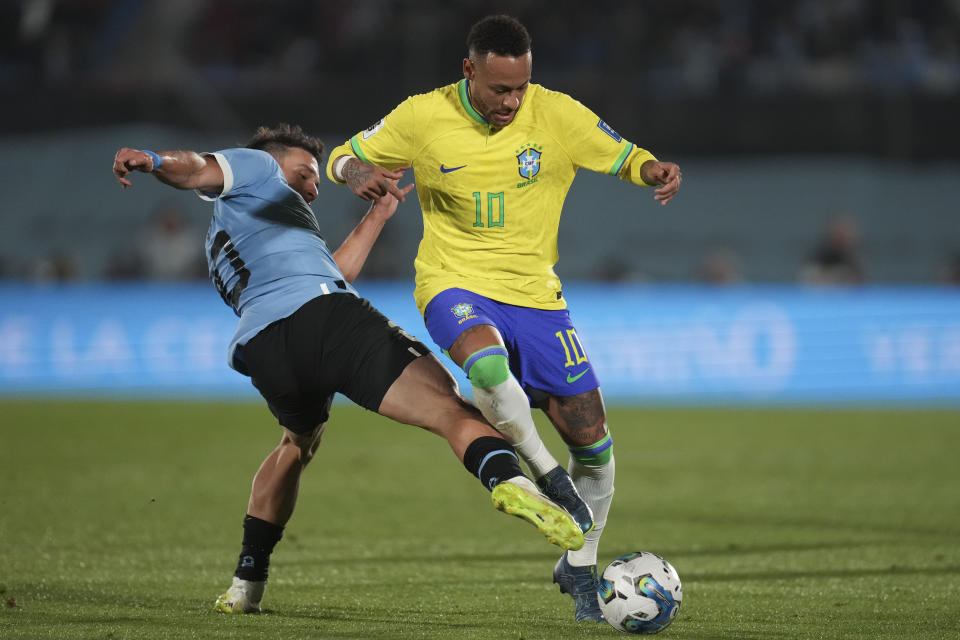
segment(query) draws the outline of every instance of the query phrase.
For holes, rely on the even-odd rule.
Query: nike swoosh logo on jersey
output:
[[[573,383],[584,375],[589,371],[589,367],[588,367],[578,374],[572,377],[570,373],[567,374],[566,379],[567,383]]]
[[[456,167],[445,167],[442,163],[440,169],[442,173],[449,173],[466,167],[467,165],[463,165]]]

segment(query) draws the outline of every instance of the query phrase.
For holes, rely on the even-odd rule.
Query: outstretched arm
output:
[[[398,199],[391,192],[373,201],[370,208],[358,225],[354,228],[341,245],[333,254],[333,258],[348,282],[353,282],[360,272],[385,223],[396,211],[398,204]],[[409,184],[401,189],[396,187],[395,180],[391,184],[403,197],[414,187],[413,183]]]
[[[122,148],[116,153],[113,165],[113,172],[123,189],[133,185],[128,176],[132,171],[151,173],[162,182],[179,189],[198,189],[207,193],[220,193],[223,188],[223,172],[216,160],[210,156],[204,156],[192,151],[162,151],[158,153],[128,148]]]

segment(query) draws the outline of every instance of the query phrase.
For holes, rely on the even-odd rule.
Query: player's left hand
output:
[[[671,162],[650,162],[643,165],[643,180],[649,184],[657,184],[662,185],[655,190],[655,200],[660,201],[661,205],[665,205],[677,194],[682,182],[682,175],[678,165]]]

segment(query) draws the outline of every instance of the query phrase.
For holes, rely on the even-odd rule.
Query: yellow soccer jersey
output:
[[[331,151],[326,174],[333,181],[332,163],[345,153],[391,170],[412,165],[423,215],[424,233],[415,263],[416,273],[415,301],[421,313],[432,298],[444,289],[459,287],[507,304],[543,309],[563,309],[566,305],[556,273],[558,226],[563,203],[578,168],[612,174],[641,185],[640,166],[653,155],[624,139],[583,105],[567,95],[531,83],[513,122],[502,128],[491,127],[470,103],[467,80],[406,99],[380,122]]]

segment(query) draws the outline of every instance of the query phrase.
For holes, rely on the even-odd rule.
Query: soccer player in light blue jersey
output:
[[[205,246],[211,279],[220,294],[240,319],[228,351],[228,365],[251,379],[283,429],[281,442],[264,461],[254,477],[244,525],[242,548],[231,586],[215,603],[216,612],[259,613],[268,573],[269,558],[295,508],[301,474],[320,443],[335,391],[364,407],[402,423],[419,426],[445,438],[461,462],[491,491],[494,507],[532,523],[549,541],[565,549],[579,549],[585,543],[581,530],[567,512],[540,492],[522,472],[513,449],[476,409],[459,397],[455,380],[426,347],[389,321],[358,294],[352,285],[383,226],[412,185],[379,198],[337,251],[330,253],[309,204],[317,198],[323,144],[293,125],[281,125],[274,129],[260,128],[246,147],[201,154],[191,151],[153,151],[121,148],[114,157],[113,172],[123,187],[131,186],[130,171],[150,172],[161,182],[180,189],[195,189],[200,197],[215,203]]]

